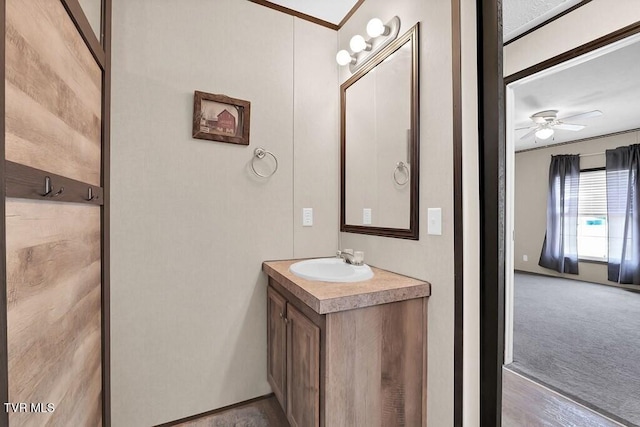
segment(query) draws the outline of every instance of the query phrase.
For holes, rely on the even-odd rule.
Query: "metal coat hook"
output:
[[[53,191],[53,187],[51,182],[51,178],[48,176],[46,176],[45,179],[44,194],[41,194],[41,196],[45,197],[49,196],[52,192]]]
[[[93,190],[92,187],[88,187],[87,197],[86,199],[87,201],[91,201],[97,198],[98,197],[93,194]]]
[[[64,189],[64,187],[60,187],[60,191],[59,189],[56,193],[53,193],[54,189],[51,178],[49,176],[45,176],[45,183],[44,194],[41,194],[41,196],[46,197],[57,197],[63,193]]]

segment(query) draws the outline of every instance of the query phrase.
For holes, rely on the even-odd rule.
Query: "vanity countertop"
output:
[[[431,285],[427,282],[374,267],[370,266],[374,273],[374,277],[366,281],[347,283],[337,283],[307,280],[299,277],[289,271],[289,266],[301,260],[283,260],[279,261],[264,261],[262,267],[263,271],[316,312],[320,314],[325,314],[417,298],[428,297],[431,292]]]

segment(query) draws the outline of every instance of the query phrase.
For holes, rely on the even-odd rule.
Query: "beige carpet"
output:
[[[515,274],[514,339],[514,361],[508,367],[580,403],[629,426],[640,426],[640,294],[618,288],[573,280],[526,274]]]

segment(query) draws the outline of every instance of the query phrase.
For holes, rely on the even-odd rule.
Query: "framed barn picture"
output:
[[[250,103],[251,102],[233,98],[223,95],[195,91],[194,96],[194,109],[192,137],[196,138],[243,145],[249,145]]]

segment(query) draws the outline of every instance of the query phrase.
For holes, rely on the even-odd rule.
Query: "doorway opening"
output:
[[[635,395],[640,388],[640,370],[633,361],[640,357],[640,286],[619,284],[608,280],[609,217],[607,207],[607,172],[605,168],[605,150],[640,142],[640,117],[636,114],[640,89],[640,35],[636,34],[516,80],[506,79],[506,159],[505,326],[505,381],[510,381],[514,372],[613,420],[632,425],[640,425],[640,402]],[[572,242],[576,260],[574,266],[554,271],[541,258],[541,249],[554,233],[549,227],[560,213],[554,209],[551,160],[554,155],[558,163],[565,155],[572,155],[576,166],[573,193],[562,194],[567,199],[573,196],[572,213],[561,212],[567,234],[573,225],[577,232],[563,242],[566,247]],[[517,413],[506,411],[503,425],[514,424]],[[515,391],[505,385],[504,398]],[[584,416],[597,417],[586,410]]]
[[[513,198],[513,188],[508,183],[507,177],[514,172],[516,154],[509,154],[508,138],[516,139],[509,129],[522,122],[512,124],[513,118],[505,117],[510,102],[508,92],[515,88],[505,86],[502,77],[493,75],[496,69],[502,69],[501,49],[496,47],[498,36],[493,35],[489,25],[494,25],[499,18],[495,10],[497,1],[482,2],[481,25],[481,62],[479,66],[482,71],[480,83],[482,124],[481,129],[481,200],[482,205],[481,222],[481,260],[483,267],[481,275],[481,425],[501,425],[503,396],[503,361],[512,362],[513,325],[514,317],[509,305],[517,286],[512,279],[517,260],[537,265],[543,237],[539,237],[537,252],[532,253],[517,253],[518,232],[516,228],[515,240],[511,242],[514,220],[513,212],[510,217],[508,205]],[[556,67],[561,64],[620,41],[639,32],[640,24],[636,23],[505,78],[507,85],[532,76],[536,73]],[[596,162],[599,150],[579,153],[590,162]],[[548,183],[548,174],[550,154],[547,154],[546,174],[541,180]],[[529,115],[555,109],[542,107],[535,111],[530,111]],[[598,167],[582,169],[585,174]],[[627,136],[633,133],[633,129],[625,129]],[[562,119],[562,111],[557,111],[557,118]],[[517,360],[517,341],[515,351]]]

